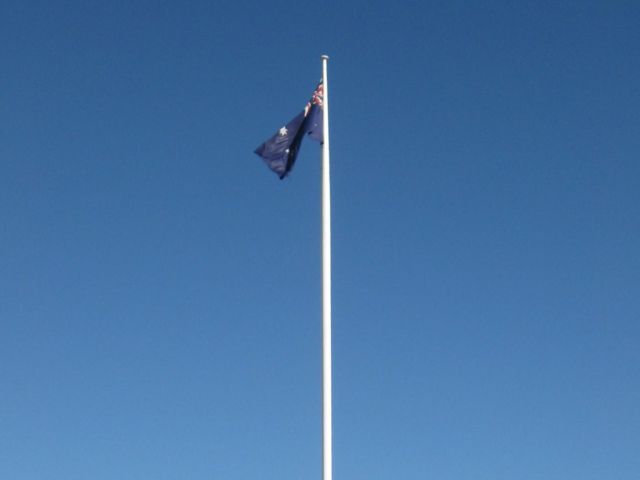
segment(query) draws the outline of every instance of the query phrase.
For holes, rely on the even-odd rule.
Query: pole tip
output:
[[[329,56],[325,54],[326,55],[321,55],[321,59],[324,60],[329,60]]]

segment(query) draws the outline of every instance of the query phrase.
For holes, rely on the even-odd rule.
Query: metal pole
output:
[[[323,85],[323,134],[322,157],[322,282],[323,368],[323,458],[323,480],[332,480],[332,384],[331,341],[331,227],[329,137],[329,103],[327,71],[328,55],[322,55]]]

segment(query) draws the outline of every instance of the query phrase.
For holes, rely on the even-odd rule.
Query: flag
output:
[[[321,80],[303,111],[282,127],[270,138],[258,147],[255,151],[276,174],[282,179],[287,176],[293,167],[303,138],[307,135],[322,144],[323,140],[322,124],[323,120],[323,85]]]

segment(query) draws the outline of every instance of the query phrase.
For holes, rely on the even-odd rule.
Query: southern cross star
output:
[[[279,134],[282,136],[283,136],[287,135],[288,131],[286,128],[287,127],[283,127],[279,130]]]

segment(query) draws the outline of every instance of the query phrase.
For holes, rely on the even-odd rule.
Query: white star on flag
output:
[[[288,131],[286,128],[287,127],[283,127],[279,130],[279,134],[282,136],[283,136],[287,135]]]

